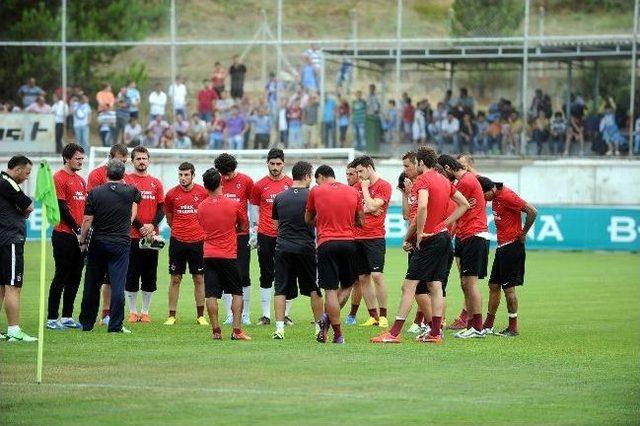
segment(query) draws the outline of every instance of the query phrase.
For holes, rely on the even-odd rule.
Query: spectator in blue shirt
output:
[[[139,119],[139,106],[141,99],[140,92],[137,90],[135,81],[132,80],[128,83],[125,96],[127,104],[129,108],[130,117],[135,117],[133,118]]]
[[[331,93],[326,94],[322,123],[323,127],[323,143],[326,148],[336,148],[336,109],[337,105],[335,99]]]
[[[260,107],[250,116],[249,121],[253,124],[255,137],[254,142],[254,149],[267,149],[270,144],[270,136],[273,125],[273,120],[266,105]]]
[[[35,78],[31,77],[26,84],[22,85],[18,90],[18,94],[22,100],[23,104],[23,108],[25,109],[35,102],[38,97],[42,95],[46,95],[46,92],[36,85],[36,81]]]

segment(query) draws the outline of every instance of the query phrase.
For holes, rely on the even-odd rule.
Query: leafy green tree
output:
[[[516,0],[454,0],[453,5],[454,16],[451,26],[452,36],[476,37],[489,36],[508,36],[512,35],[520,28],[524,15],[524,11],[523,2]]]

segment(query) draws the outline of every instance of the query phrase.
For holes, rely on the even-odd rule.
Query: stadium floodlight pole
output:
[[[171,0],[170,13],[170,42],[171,40],[170,49],[170,75],[171,80],[169,86],[175,85],[176,79],[176,5],[175,0]],[[176,86],[172,89],[174,94],[172,102],[174,114],[176,110],[175,105],[175,96]]]
[[[401,44],[402,30],[403,8],[403,0],[397,0],[396,32],[396,50],[395,67],[394,90],[394,101],[398,102],[400,95],[401,64]]]
[[[282,44],[281,46],[282,38],[282,0],[277,0],[276,9],[277,16],[276,21],[276,70],[275,74],[276,78],[276,100],[275,123],[279,123],[279,116],[281,95],[280,91],[282,86],[280,81],[282,68]],[[275,125],[276,129],[278,130],[278,124]],[[276,135],[280,134],[277,130]],[[279,139],[277,135],[275,139]]]
[[[636,78],[637,60],[638,26],[639,4],[639,0],[635,0],[634,10],[633,39],[632,46],[631,69],[630,99],[630,108],[629,106],[630,113],[629,146],[629,157],[633,156],[633,148],[635,124],[634,120],[635,110],[635,90],[636,86],[635,82]]]
[[[67,60],[66,37],[66,31],[67,9],[67,0],[61,0],[61,78],[62,82],[61,86],[62,90],[62,100],[66,106],[67,98]]]
[[[526,155],[527,147],[527,135],[526,128],[527,116],[526,118],[527,110],[528,73],[528,53],[530,6],[530,0],[525,0],[524,21],[523,48],[522,77],[522,97],[521,101],[522,105],[522,117],[523,123],[520,139],[520,155]]]

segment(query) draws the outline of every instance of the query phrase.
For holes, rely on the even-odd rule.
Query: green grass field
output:
[[[449,331],[442,347],[415,343],[407,334],[402,345],[372,345],[367,340],[379,330],[354,327],[345,328],[346,346],[315,343],[307,299],[297,299],[293,312],[294,326],[288,329],[284,342],[271,340],[272,327],[247,326],[253,342],[211,341],[209,327],[195,326],[191,282],[183,283],[178,324],[171,328],[161,325],[166,315],[166,250],[162,254],[159,289],[152,305],[152,325],[132,325],[132,335],[109,335],[101,327],[88,334],[76,331],[46,332],[44,384],[35,384],[36,344],[0,343],[0,424],[288,424],[361,424],[492,423],[637,424],[640,418],[639,325],[639,256],[634,254],[529,252],[527,284],[520,292],[520,337],[512,339],[494,337],[471,341],[454,340]],[[23,294],[22,326],[27,332],[36,333],[37,321],[38,246],[29,242],[26,257],[26,282]],[[401,279],[405,270],[405,256],[399,249],[388,250],[387,275],[390,291],[390,318],[395,315]],[[449,293],[450,318],[458,313],[462,294],[454,277]],[[506,325],[504,302],[497,317],[496,328]],[[260,312],[257,286],[253,294],[253,318]],[[358,320],[364,320],[366,312],[362,307]],[[0,327],[7,327],[3,312]],[[252,275],[257,283],[256,261]],[[53,269],[49,258],[48,273]]]

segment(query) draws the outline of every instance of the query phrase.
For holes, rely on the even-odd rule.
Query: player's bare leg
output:
[[[165,325],[174,325],[176,320],[177,306],[179,295],[180,286],[182,279],[182,275],[170,275],[170,284],[168,290],[168,311],[169,309],[168,317],[164,324]]]
[[[207,325],[206,321],[204,318],[205,292],[204,279],[204,274],[193,274],[192,277],[194,285],[194,299],[195,299],[197,315],[196,320],[198,324],[203,325]]]
[[[518,306],[518,301],[516,295],[516,288],[514,287],[504,288],[505,297],[507,305],[508,314],[509,320],[509,326],[499,334],[506,336],[518,336],[517,316]]]
[[[340,315],[339,290],[325,290],[325,311],[328,317],[329,324],[330,324],[334,332],[334,336],[333,343],[344,343],[341,331],[340,319]]]
[[[345,325],[356,325],[356,317],[362,298],[362,293],[360,284],[357,278],[353,285],[351,288],[351,306],[350,311],[348,315],[345,319]]]
[[[484,337],[482,325],[482,318],[481,307],[482,301],[480,291],[478,285],[478,276],[463,276],[462,281],[466,304],[470,316],[467,329],[461,331],[455,334],[454,337],[461,338],[469,338]]]
[[[459,315],[448,328],[452,330],[462,330],[467,328],[467,323],[469,318],[468,313],[466,302],[466,297]],[[454,259],[458,272],[460,272],[460,257],[454,257]],[[460,284],[462,289],[463,287],[462,278]]]
[[[275,295],[274,298],[274,307],[276,322],[276,326],[281,322],[284,324],[285,311],[286,297],[285,295]]]
[[[102,316],[101,323],[108,326],[108,322],[110,315],[111,291],[111,284],[105,283],[101,286],[102,302]]]
[[[212,337],[214,340],[218,340],[222,339],[220,326],[218,320],[218,299],[213,297],[205,299],[207,300],[205,301],[210,323],[212,328]]]
[[[416,288],[419,282],[418,280],[411,280],[405,279],[401,288],[401,298],[396,317],[392,327],[389,331],[382,333],[382,334],[371,339],[371,343],[400,343],[399,335],[413,304]]]
[[[324,311],[323,308],[323,298],[315,291],[310,292],[310,303],[314,318],[316,322],[320,320]]]
[[[483,326],[483,331],[487,334],[493,334],[493,329],[496,313],[500,303],[501,293],[501,287],[499,284],[495,284],[489,283],[489,290],[488,311]]]
[[[8,326],[19,326],[20,308],[20,300],[21,288],[16,286],[4,285],[4,304],[7,318]]]
[[[384,276],[383,272],[372,272],[371,277],[375,287],[375,293],[378,305],[379,312],[379,316],[384,318],[386,320],[380,320],[381,323],[380,326],[384,327],[388,326],[388,321],[386,321],[387,316],[388,298],[388,294],[386,282]]]
[[[371,283],[371,274],[364,274],[359,276],[359,285],[361,289],[363,297],[369,313],[369,317],[367,321],[360,326],[373,326],[379,324],[379,315],[377,302],[376,298],[375,289]]]

